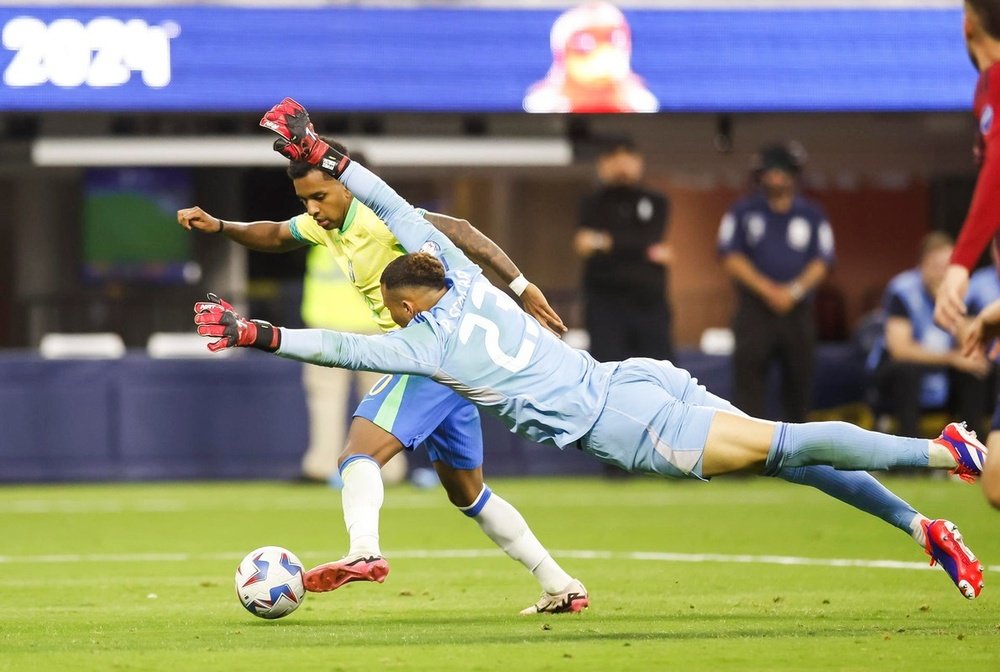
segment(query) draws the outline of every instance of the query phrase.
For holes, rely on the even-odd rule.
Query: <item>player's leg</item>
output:
[[[843,470],[861,470],[868,471],[910,468],[948,469],[971,478],[979,474],[986,450],[976,439],[954,422],[946,428],[939,439],[929,440],[894,436],[866,430],[844,422],[820,422],[799,424],[775,423],[719,412],[713,417],[705,445],[703,475],[708,476],[747,470],[774,476],[781,468],[823,464]]]
[[[327,592],[353,581],[368,581],[383,582],[389,571],[389,564],[382,556],[379,541],[379,516],[384,497],[381,467],[404,448],[395,436],[363,417],[356,416],[351,423],[345,448],[340,458],[340,474],[343,482],[342,495],[343,516],[349,539],[349,549],[345,556],[338,561],[322,564],[308,571],[304,577],[304,585],[310,592]]]
[[[987,446],[994,455],[992,459],[987,459],[983,470],[982,481],[983,492],[988,502],[996,508],[1000,508],[1000,458],[996,457],[1000,452],[1000,396],[998,396],[991,422],[991,430],[987,438]]]
[[[424,444],[452,504],[477,523],[482,531],[509,556],[523,565],[538,581],[543,593],[538,602],[524,610],[521,614],[577,612],[589,605],[588,594],[582,584],[565,572],[536,537],[519,511],[485,484],[482,469],[483,444],[479,415],[474,406],[456,396],[456,404]]]
[[[383,582],[389,570],[388,562],[382,557],[379,542],[379,517],[384,498],[384,488],[380,468],[403,449],[403,443],[391,431],[399,413],[402,397],[408,382],[408,376],[386,376],[380,378],[361,401],[349,428],[346,443],[338,461],[343,487],[341,492],[345,525],[349,538],[349,550],[341,560],[316,566],[304,575],[305,589],[315,592],[324,592],[336,589],[348,582],[362,580]]]
[[[743,420],[734,431],[734,442],[742,440],[757,444],[746,451],[759,457],[764,454],[763,444],[774,437],[776,428],[806,426],[770,423],[749,418],[726,401],[710,394],[684,371],[664,362],[631,359],[616,372],[605,410],[592,431],[585,439],[585,448],[603,459],[614,459],[618,464],[675,477],[700,477],[734,469],[742,465],[730,465],[723,471],[703,457],[717,418],[727,416]],[[953,525],[949,521],[927,519],[863,471],[840,471],[828,466],[785,466],[770,474],[792,482],[809,485],[884,520],[905,531],[937,562],[941,563],[964,596],[971,598],[977,596],[982,586],[982,568]]]

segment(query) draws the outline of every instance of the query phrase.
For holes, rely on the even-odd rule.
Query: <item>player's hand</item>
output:
[[[206,301],[196,303],[194,307],[195,315],[194,321],[197,326],[197,333],[202,336],[219,339],[208,344],[208,349],[213,352],[232,347],[252,347],[273,352],[280,346],[280,331],[267,322],[259,320],[249,320],[236,313],[233,306],[213,293],[209,293]]]
[[[970,356],[965,356],[961,352],[956,350],[951,358],[950,366],[955,369],[974,376],[981,379],[988,375],[990,368],[990,361],[980,352],[975,352]]]
[[[291,98],[285,98],[282,102],[271,108],[260,121],[261,126],[277,133],[280,137],[274,144],[274,149],[291,160],[305,162],[317,167],[336,178],[345,170],[350,161],[347,156],[334,149],[317,135],[304,107]]]
[[[939,325],[953,334],[957,334],[960,329],[967,310],[965,303],[965,296],[968,288],[969,272],[965,267],[951,263],[937,292],[935,306],[934,319]]]
[[[965,356],[971,356],[977,353],[995,360],[1000,353],[1000,344],[997,340],[1000,336],[1000,299],[985,307],[972,321],[965,324],[959,334],[959,345],[961,353]]]
[[[212,216],[196,205],[195,207],[178,210],[177,215],[178,222],[185,230],[197,230],[206,233],[217,233],[221,232],[223,226],[221,220]]]
[[[534,283],[529,283],[520,296],[524,310],[538,321],[541,325],[549,330],[557,336],[564,334],[568,330],[559,315],[552,309],[541,290]]]

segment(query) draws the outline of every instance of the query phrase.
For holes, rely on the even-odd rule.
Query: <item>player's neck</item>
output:
[[[1000,61],[1000,41],[990,39],[983,40],[973,45],[969,45],[980,73],[986,72],[991,66]]]

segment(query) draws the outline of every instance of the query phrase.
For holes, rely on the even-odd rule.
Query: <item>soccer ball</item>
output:
[[[250,552],[241,562],[235,574],[235,585],[237,594],[244,607],[254,615],[267,619],[275,619],[283,617],[294,611],[303,601],[305,594],[303,582],[303,566],[297,557],[286,549],[275,546],[265,546]]]

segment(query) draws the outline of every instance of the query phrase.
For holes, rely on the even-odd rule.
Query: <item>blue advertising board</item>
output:
[[[694,10],[597,10],[388,8],[251,9],[215,6],[151,7],[0,7],[0,110],[263,111],[285,96],[293,96],[313,111],[496,112],[588,112],[891,111],[967,109],[976,77],[962,45],[960,9]]]

